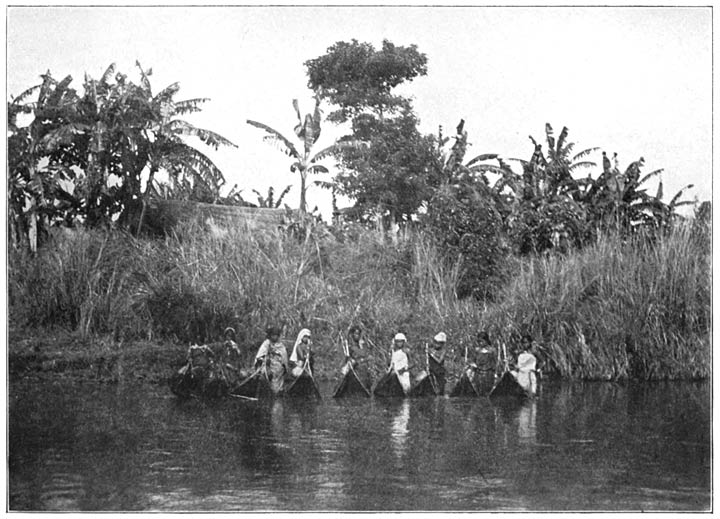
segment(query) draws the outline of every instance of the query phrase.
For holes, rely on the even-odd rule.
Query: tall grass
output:
[[[418,234],[405,234],[396,242],[387,241],[380,232],[365,231],[341,243],[320,227],[300,239],[278,231],[261,233],[238,228],[219,237],[191,224],[165,240],[143,241],[126,235],[84,231],[68,233],[34,258],[11,256],[10,283],[11,319],[29,326],[61,325],[87,335],[109,333],[127,339],[142,337],[166,338],[181,344],[219,340],[226,325],[237,329],[239,342],[253,350],[263,338],[267,324],[284,325],[286,343],[290,346],[301,327],[313,328],[318,365],[326,361],[334,369],[340,362],[339,335],[357,322],[367,331],[377,371],[386,366],[390,336],[402,328],[416,347],[442,329],[455,337],[470,336],[469,330],[479,314],[474,303],[458,301],[454,294],[459,268],[445,265],[429,240]]]
[[[612,379],[630,376],[647,379],[707,377],[711,371],[710,331],[711,313],[710,273],[709,258],[687,227],[678,227],[669,234],[652,241],[637,239],[627,242],[615,236],[603,236],[595,245],[568,256],[549,256],[531,259],[523,263],[519,273],[503,292],[500,304],[487,315],[501,324],[499,332],[507,341],[514,333],[529,332],[539,340],[539,346],[550,367],[566,377],[593,379]]]
[[[408,232],[392,242],[379,233],[365,230],[339,241],[321,227],[299,238],[281,233],[235,229],[218,236],[198,226],[187,226],[164,240],[144,241],[123,234],[88,231],[68,232],[34,257],[11,251],[9,266],[10,318],[17,324],[29,326],[63,326],[88,336],[112,333],[118,339],[151,338],[172,340],[181,348],[189,342],[219,341],[225,326],[233,326],[250,357],[263,337],[266,325],[284,325],[284,340],[289,347],[302,326],[313,329],[317,366],[333,373],[341,362],[339,337],[352,323],[362,324],[368,336],[375,372],[387,366],[390,337],[400,329],[408,335],[411,355],[421,367],[424,342],[442,329],[450,336],[451,359],[458,364],[480,328],[489,329],[494,339],[512,344],[524,328],[535,336],[548,366],[569,377],[612,378],[634,375],[648,378],[702,376],[709,374],[710,289],[708,255],[697,251],[687,230],[679,230],[655,244],[623,243],[617,238],[605,237],[594,246],[569,256],[551,256],[521,261],[513,278],[490,308],[469,299],[458,300],[455,290],[461,275],[459,264],[448,264],[429,239],[417,232]]]

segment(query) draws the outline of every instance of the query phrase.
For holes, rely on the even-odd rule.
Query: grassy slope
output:
[[[149,242],[122,235],[80,231],[63,235],[34,259],[11,253],[9,265],[10,321],[20,330],[60,327],[74,331],[66,345],[54,348],[56,359],[69,355],[122,358],[133,358],[129,371],[141,370],[147,364],[154,373],[164,364],[181,362],[187,343],[217,341],[225,326],[234,326],[250,360],[268,324],[283,323],[288,348],[301,327],[313,329],[318,372],[323,376],[333,377],[341,362],[339,335],[353,323],[362,323],[371,342],[373,370],[380,372],[386,364],[390,337],[398,330],[406,331],[416,363],[422,364],[423,343],[441,329],[449,334],[454,369],[459,368],[464,350],[479,329],[486,327],[497,342],[513,343],[521,330],[530,330],[537,339],[548,367],[567,377],[608,379],[633,375],[643,378],[685,378],[709,375],[710,286],[708,252],[687,230],[676,231],[653,247],[622,243],[616,238],[606,238],[583,251],[562,257],[551,256],[518,262],[518,272],[505,287],[497,303],[489,307],[454,297],[459,270],[444,265],[435,249],[421,235],[404,235],[396,244],[386,243],[378,233],[359,231],[340,242],[320,230],[301,239],[276,233],[263,235],[240,229],[223,236],[212,235],[191,227],[169,239]],[[29,340],[26,331],[24,343],[11,333],[11,362],[31,354],[33,349],[49,350],[42,336]]]

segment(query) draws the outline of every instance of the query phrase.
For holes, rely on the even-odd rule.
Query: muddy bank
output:
[[[85,338],[63,331],[54,331],[50,333],[36,334],[26,331],[9,333],[8,352],[8,372],[10,377],[70,378],[92,380],[105,383],[116,383],[122,380],[134,380],[160,384],[165,383],[172,372],[182,366],[187,349],[181,345],[145,341],[125,343],[113,341],[109,338]]]
[[[51,379],[68,378],[94,381],[113,384],[122,381],[139,381],[157,384],[166,384],[169,377],[185,364],[188,346],[171,342],[145,341],[117,342],[108,337],[95,337],[85,338],[63,330],[39,333],[26,331],[10,331],[8,346],[8,373],[11,378],[36,378]],[[324,373],[321,368],[315,377],[320,381],[338,377],[335,369]],[[210,346],[219,356],[223,343],[211,343]],[[251,364],[253,359],[248,359],[247,364]]]

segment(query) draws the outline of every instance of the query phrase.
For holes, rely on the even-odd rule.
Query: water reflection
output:
[[[403,399],[392,421],[391,434],[394,453],[397,458],[401,458],[405,452],[405,446],[409,430],[408,429],[408,424],[410,417],[410,401],[407,399]]]
[[[170,511],[357,510],[361,511],[404,510],[707,510],[710,505],[710,427],[709,384],[565,384],[546,387],[541,399],[523,404],[498,405],[485,398],[319,401],[222,402],[178,401],[156,387],[127,388],[15,383],[9,395],[9,509],[14,510],[147,510]]]
[[[523,404],[519,410],[518,421],[518,435],[520,443],[528,445],[532,445],[536,444],[536,423],[537,401],[533,399]]]

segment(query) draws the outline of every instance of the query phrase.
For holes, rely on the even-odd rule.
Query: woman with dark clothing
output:
[[[267,374],[271,385],[272,391],[276,394],[280,393],[284,386],[285,375],[290,371],[287,352],[285,347],[280,340],[281,331],[279,327],[271,326],[266,331],[266,339],[261,345],[256,355],[255,367],[260,367],[264,362],[267,367]]]
[[[489,391],[494,386],[498,365],[498,359],[496,349],[492,346],[489,335],[486,331],[480,331],[477,335],[477,342],[474,351],[474,360],[468,364],[468,375],[474,380],[478,387],[484,391]]]
[[[345,358],[346,364],[351,364],[359,379],[367,388],[372,387],[371,377],[368,362],[368,350],[366,342],[362,336],[362,329],[357,325],[353,325],[349,330],[348,353]],[[343,376],[347,373],[348,368],[344,367],[342,371]]]

